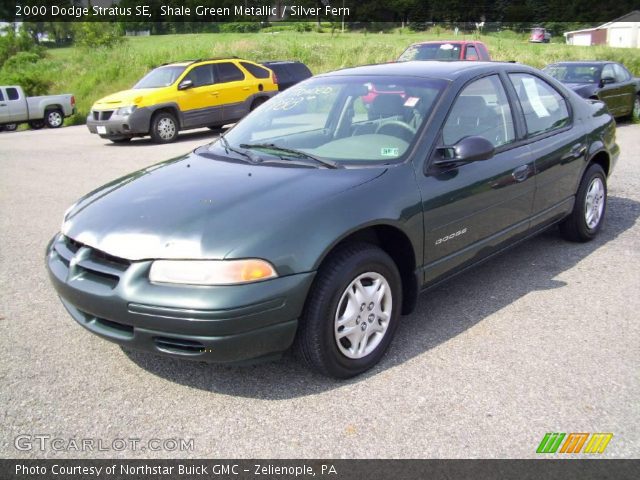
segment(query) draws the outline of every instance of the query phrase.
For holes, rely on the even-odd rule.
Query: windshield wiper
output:
[[[240,144],[239,147],[246,149],[251,149],[253,148],[258,149],[262,148],[296,156],[300,158],[304,158],[312,160],[327,167],[333,169],[344,167],[336,162],[329,160],[319,158],[300,150],[292,149],[278,146],[272,143],[260,143],[258,144]]]
[[[227,155],[230,151],[242,156],[248,159],[252,163],[258,163],[262,162],[262,160],[249,152],[245,152],[237,149],[231,146],[228,141],[224,136],[225,135],[220,135],[219,138]]]

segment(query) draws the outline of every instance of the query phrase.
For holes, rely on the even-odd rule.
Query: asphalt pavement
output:
[[[609,184],[608,214],[602,233],[593,243],[567,244],[554,228],[421,297],[415,313],[404,317],[387,356],[375,369],[350,381],[334,381],[311,373],[289,355],[276,362],[246,367],[233,367],[178,361],[146,353],[128,352],[85,331],[64,310],[48,280],[44,265],[44,249],[49,239],[59,230],[63,211],[81,195],[121,175],[187,152],[216,138],[210,130],[185,134],[173,145],[155,145],[144,139],[114,146],[79,127],[0,134],[0,458],[71,457],[169,458],[173,457],[268,458],[328,457],[337,458],[491,458],[536,457],[536,449],[546,432],[610,432],[614,435],[602,457],[639,457],[640,451],[640,187],[640,125],[620,124],[617,135],[623,154]]]

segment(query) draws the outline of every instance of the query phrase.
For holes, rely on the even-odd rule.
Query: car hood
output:
[[[93,108],[117,108],[125,106],[128,106],[140,103],[144,95],[155,91],[158,89],[131,89],[129,90],[125,90],[109,95],[98,100],[94,103]]]
[[[571,89],[580,95],[584,97],[588,97],[594,94],[597,89],[597,85],[589,83],[564,83],[565,86]]]
[[[255,236],[266,229],[287,228],[295,235],[295,225],[288,225],[288,218],[299,218],[301,209],[322,208],[322,204],[342,192],[372,180],[386,171],[384,167],[335,169],[256,165],[211,159],[194,153],[155,165],[116,180],[88,194],[71,207],[65,216],[62,231],[66,236],[116,257],[134,260],[165,258],[221,259],[245,241],[255,241]]]

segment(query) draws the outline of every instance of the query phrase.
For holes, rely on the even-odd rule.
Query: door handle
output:
[[[513,179],[517,182],[519,183],[525,181],[529,176],[530,171],[530,167],[528,164],[519,167],[513,170],[512,175]]]
[[[210,92],[210,95],[215,96],[219,95],[219,92],[217,91],[215,92]]]
[[[242,89],[246,91],[246,90],[250,90],[250,87],[246,86],[248,87],[243,87]]]
[[[0,104],[0,107],[6,107],[7,105],[3,103],[4,104]]]
[[[570,155],[575,158],[577,158],[581,157],[586,150],[586,146],[580,143],[578,144],[573,145],[570,151]]]

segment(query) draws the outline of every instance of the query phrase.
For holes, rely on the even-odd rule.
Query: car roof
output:
[[[222,57],[204,58],[191,60],[187,60],[178,62],[172,62],[163,64],[162,66],[186,66],[191,65],[197,63],[210,62],[235,60],[248,61],[235,56],[229,56],[227,57]]]
[[[574,61],[567,61],[555,62],[549,65],[602,65],[610,63],[617,63],[613,61],[603,60],[576,60]]]
[[[509,62],[453,61],[430,61],[419,61],[397,62],[362,66],[344,69],[319,75],[319,77],[330,76],[407,76],[453,80],[463,77],[471,77],[484,73],[496,73],[503,69],[526,71],[538,71],[530,67]]]
[[[423,41],[414,43],[411,45],[418,45],[439,44],[470,44],[481,43],[483,42],[472,40],[439,40],[435,41]]]

